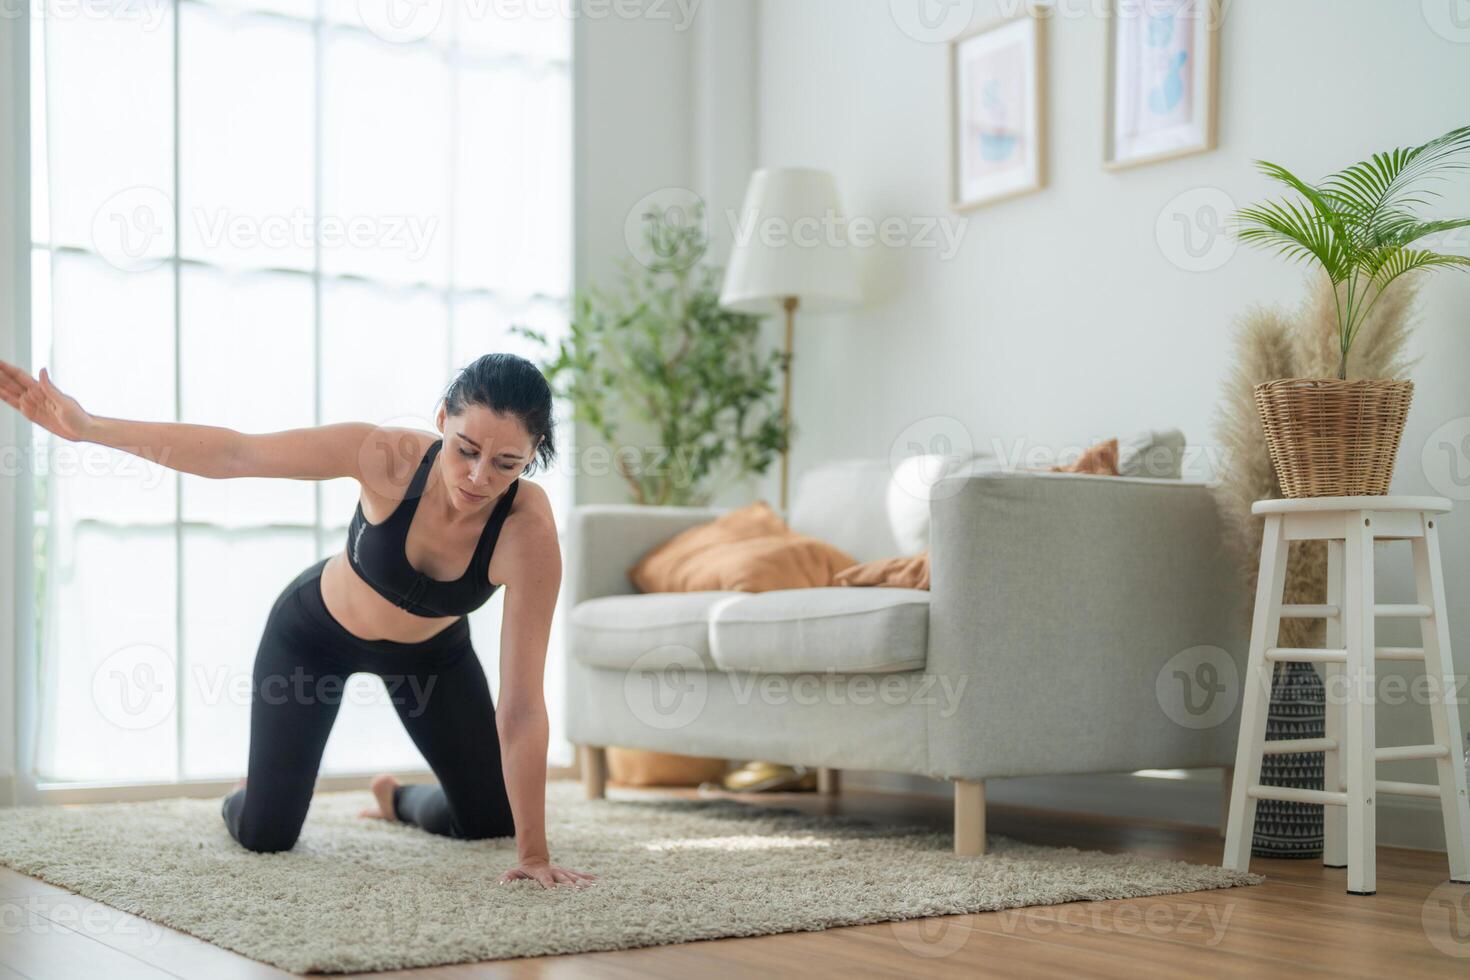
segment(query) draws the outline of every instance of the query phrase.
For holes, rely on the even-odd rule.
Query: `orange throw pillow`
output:
[[[631,582],[641,593],[721,590],[760,592],[781,589],[829,586],[836,572],[856,564],[856,560],[841,550],[809,536],[792,531],[764,501],[758,501],[678,534],[645,554],[628,572]]]
[[[845,586],[912,588],[930,590],[929,553],[927,549],[916,556],[879,559],[860,564],[840,571],[835,577],[834,585]]]
[[[1117,437],[1091,446],[1072,464],[1065,466],[1055,466],[1051,468],[1053,472],[1065,472],[1119,476],[1118,464],[1119,454]]]

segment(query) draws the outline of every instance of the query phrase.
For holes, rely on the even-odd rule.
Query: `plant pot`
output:
[[[1266,731],[1267,742],[1277,739],[1317,739],[1325,736],[1325,695],[1323,683],[1309,662],[1279,662],[1273,676]],[[1266,799],[1258,800],[1252,845],[1253,856],[1277,858],[1314,858],[1322,856],[1324,826],[1323,805]],[[1272,754],[1263,757],[1259,779],[1262,785],[1321,790],[1324,786],[1324,754],[1320,752]]]
[[[1293,378],[1255,385],[1254,396],[1265,432],[1269,452],[1285,497],[1385,495],[1388,491],[1397,450],[1412,395],[1413,382],[1405,380],[1367,380],[1305,379]]]

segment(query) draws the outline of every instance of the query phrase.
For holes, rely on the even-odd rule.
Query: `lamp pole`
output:
[[[790,520],[787,512],[789,459],[791,396],[791,365],[793,354],[794,316],[798,305],[798,296],[787,296],[782,299],[782,304],[785,314],[785,351],[786,357],[783,367],[783,405],[782,409],[783,445],[781,456],[780,487],[780,507],[783,520]]]

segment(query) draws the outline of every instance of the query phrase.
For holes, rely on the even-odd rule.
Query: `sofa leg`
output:
[[[957,856],[979,856],[984,854],[986,849],[985,816],[985,780],[955,780],[954,847]]]
[[[1234,765],[1223,766],[1222,777],[1222,803],[1219,824],[1219,833],[1221,838],[1226,837],[1227,831],[1234,778]]]
[[[605,798],[607,772],[605,747],[582,745],[579,749],[582,780],[588,799],[601,799]]]
[[[817,771],[817,786],[819,794],[837,796],[840,792],[840,769],[819,767]]]

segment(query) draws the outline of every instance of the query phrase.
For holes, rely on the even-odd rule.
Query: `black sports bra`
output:
[[[375,525],[366,520],[360,500],[348,530],[348,559],[354,570],[380,594],[408,612],[425,617],[462,616],[481,606],[499,586],[488,581],[488,566],[502,525],[510,510],[520,481],[514,480],[501,497],[486,524],[466,572],[459,579],[448,581],[433,579],[414,568],[407,559],[405,547],[408,531],[425,486],[431,463],[444,442],[442,438],[431,445],[418,466],[404,498],[387,519]]]

